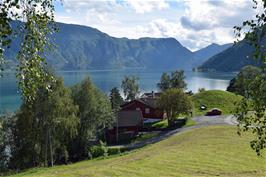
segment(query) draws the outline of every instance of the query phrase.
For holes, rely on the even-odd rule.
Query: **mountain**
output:
[[[142,38],[138,39],[118,38],[112,37],[94,28],[78,25],[59,23],[58,22],[59,32],[53,35],[51,38],[56,45],[55,49],[45,54],[47,59],[47,63],[57,70],[74,70],[97,69],[111,69],[134,68],[138,67],[152,69],[178,69],[191,70],[192,68],[201,64],[207,59],[225,49],[229,45],[221,45],[213,44],[201,50],[194,52],[192,52],[183,46],[174,38]],[[19,49],[20,39],[14,39],[11,46],[8,50],[7,48],[5,55],[8,60],[7,64],[8,68],[14,68],[16,65],[16,55]],[[15,28],[22,23],[18,21],[13,21],[11,25]]]
[[[230,43],[230,44],[219,45],[219,44],[212,43],[206,47],[199,50],[193,53],[193,67],[196,67],[202,64],[206,61],[211,57],[225,50],[233,45],[233,44]]]
[[[198,69],[202,71],[214,71],[231,72],[238,71],[243,67],[249,65],[260,66],[262,63],[257,60],[254,59],[253,56],[254,49],[247,41],[243,40],[232,46],[220,53],[212,57],[202,64]],[[262,42],[263,45],[266,45],[266,38],[264,38]]]
[[[58,23],[60,31],[53,36],[52,38],[57,46],[52,52],[46,53],[47,63],[58,70],[96,69],[115,69],[131,67],[141,67],[159,69],[165,68],[170,69],[189,69],[189,63],[191,62],[193,53],[184,47],[174,38],[142,38],[138,39],[116,38],[112,37],[93,28],[77,25]],[[10,67],[15,66],[15,55],[19,47],[19,39],[13,41],[10,49],[6,49],[6,56],[8,59],[8,64]],[[14,26],[18,24],[18,22],[14,22]]]

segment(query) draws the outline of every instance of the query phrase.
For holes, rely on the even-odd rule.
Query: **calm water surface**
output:
[[[142,92],[154,90],[157,90],[156,84],[160,79],[162,72],[171,72],[169,71],[157,71],[142,69],[125,69],[127,70],[89,71],[61,71],[57,72],[57,75],[63,77],[66,86],[70,86],[79,82],[88,76],[90,76],[95,85],[108,95],[111,88],[116,87],[120,87],[122,78],[127,75],[134,75],[139,77],[139,82],[140,88]],[[214,89],[225,90],[229,83],[230,79],[231,79],[236,75],[233,73],[208,73],[187,71],[185,73],[186,77],[186,81],[188,85],[188,90],[195,92],[200,88],[204,88],[208,90]],[[15,111],[19,107],[21,103],[19,94],[16,83],[16,79],[14,73],[4,73],[4,77],[0,79],[0,112],[10,112]]]

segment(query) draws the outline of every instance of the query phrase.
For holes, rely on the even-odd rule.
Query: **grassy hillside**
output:
[[[235,102],[239,101],[241,98],[241,96],[236,95],[233,93],[225,91],[217,90],[211,90],[207,91],[204,91],[196,94],[192,96],[192,98],[194,105],[194,115],[203,115],[208,111],[202,111],[199,109],[201,105],[203,105],[207,106],[207,110],[208,110],[212,108],[218,108],[222,110],[223,114],[231,114],[235,106]]]
[[[175,135],[163,141],[121,156],[111,157],[107,159],[100,159],[85,161],[71,165],[63,166],[59,166],[47,169],[48,168],[33,169],[17,176],[36,176],[40,177],[51,176],[58,176],[62,177],[75,176],[153,176],[180,176],[184,177],[205,176],[266,176],[266,158],[256,156],[255,152],[251,150],[248,143],[251,137],[246,134],[239,137],[236,133],[236,128],[229,126],[214,126],[196,129]]]

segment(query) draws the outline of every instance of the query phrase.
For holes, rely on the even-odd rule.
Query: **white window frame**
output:
[[[145,108],[145,114],[150,114],[150,108]]]

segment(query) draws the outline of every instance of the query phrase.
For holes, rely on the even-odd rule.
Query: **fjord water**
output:
[[[110,89],[113,87],[120,87],[123,77],[133,75],[139,77],[139,83],[141,92],[152,91],[152,90],[156,91],[157,89],[156,84],[159,82],[162,72],[171,72],[169,71],[152,70],[142,69],[125,69],[123,70],[105,70],[83,71],[60,71],[56,72],[57,75],[63,78],[66,86],[70,86],[75,84],[79,82],[88,76],[91,78],[95,85],[105,93],[109,94]],[[186,79],[185,79],[188,85],[188,90],[195,92],[200,88],[204,88],[208,90],[214,89],[225,90],[228,85],[230,80],[234,77],[235,73],[212,73],[198,72],[186,71],[185,73]],[[0,113],[11,112],[17,110],[21,103],[19,93],[16,85],[16,81],[15,74],[11,72],[5,72],[3,78],[0,78]]]

